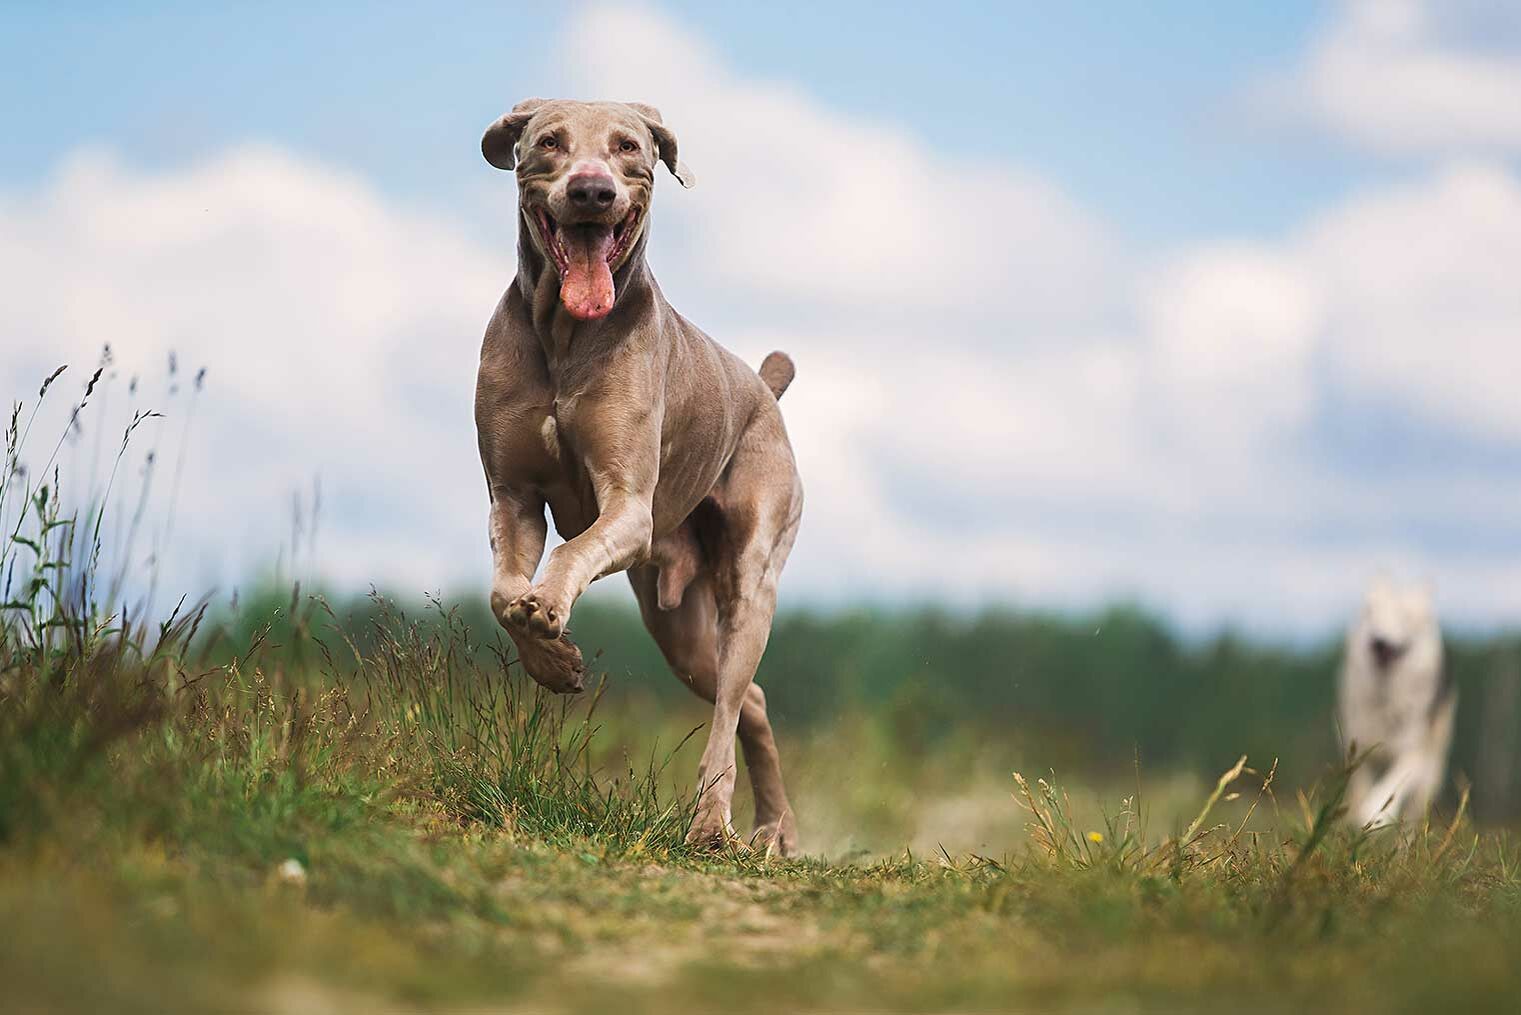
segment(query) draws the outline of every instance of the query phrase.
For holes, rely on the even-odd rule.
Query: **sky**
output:
[[[482,327],[514,270],[516,189],[479,156],[480,132],[507,107],[530,95],[641,100],[660,106],[700,184],[658,181],[649,258],[676,308],[751,362],[780,347],[799,364],[783,406],[808,493],[803,529],[782,584],[784,604],[933,602],[961,612],[996,603],[1069,610],[1134,598],[1190,626],[1314,634],[1341,624],[1379,571],[1431,583],[1448,624],[1487,629],[1521,618],[1521,60],[1521,10],[1497,0],[1348,0],[1342,3],[878,4],[448,5],[6,5],[0,25],[0,386],[21,400],[60,362],[73,365],[50,396],[58,427],[108,341],[113,379],[66,446],[71,490],[102,489],[132,407],[164,411],[135,435],[112,493],[131,507],[146,475],[158,522],[133,552],[153,555],[167,585],[232,589],[282,566],[329,587],[484,595],[490,563],[470,398]]]

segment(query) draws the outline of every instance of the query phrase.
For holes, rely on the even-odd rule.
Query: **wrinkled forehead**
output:
[[[555,100],[546,103],[536,111],[529,123],[529,130],[562,129],[577,135],[592,135],[605,133],[616,128],[638,136],[648,131],[640,115],[625,104],[614,102],[587,102],[571,100]]]

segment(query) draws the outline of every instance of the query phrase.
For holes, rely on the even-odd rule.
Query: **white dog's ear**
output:
[[[689,189],[695,185],[695,176],[687,166],[678,158],[678,143],[675,134],[664,125],[659,110],[655,107],[646,103],[628,102],[626,105],[640,115],[656,142],[658,158],[666,164],[668,169],[683,187]]]
[[[495,167],[504,170],[514,170],[517,159],[517,144],[527,124],[537,110],[549,100],[532,98],[517,103],[510,112],[502,116],[487,128],[481,142],[482,153],[486,160]]]

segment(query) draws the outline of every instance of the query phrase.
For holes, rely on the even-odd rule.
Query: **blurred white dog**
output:
[[[1371,585],[1361,614],[1348,631],[1339,688],[1340,732],[1343,748],[1370,752],[1365,763],[1356,770],[1349,787],[1347,818],[1359,827],[1374,827],[1423,816],[1442,787],[1453,730],[1457,694],[1444,670],[1442,640],[1430,592],[1426,588],[1397,586],[1382,578]]]

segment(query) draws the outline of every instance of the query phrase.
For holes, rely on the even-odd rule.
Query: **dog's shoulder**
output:
[[[505,403],[524,400],[538,402],[544,401],[550,383],[547,364],[542,349],[525,319],[522,299],[513,286],[500,300],[485,330],[477,373],[476,394],[476,412],[500,407]]]

